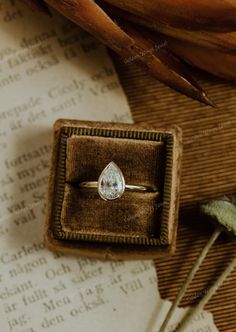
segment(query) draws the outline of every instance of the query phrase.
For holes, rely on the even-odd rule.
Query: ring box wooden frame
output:
[[[47,217],[45,231],[45,243],[51,250],[104,259],[149,259],[173,252],[175,248],[178,210],[180,174],[180,163],[182,151],[181,132],[178,127],[171,129],[158,129],[145,126],[71,120],[58,120],[54,127],[54,136],[49,189]],[[140,184],[158,187],[159,195],[153,192],[149,193],[125,192],[121,198],[113,202],[106,202],[101,199],[95,189],[83,190],[77,186],[79,182],[96,180],[103,169],[110,161],[115,161],[122,170],[127,184]]]

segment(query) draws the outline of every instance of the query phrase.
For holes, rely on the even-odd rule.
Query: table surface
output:
[[[202,73],[197,73],[200,82],[208,93],[210,97],[216,104],[217,108],[208,107],[179,94],[150,77],[132,64],[124,64],[116,55],[112,54],[122,85],[127,95],[134,119],[136,123],[144,122],[161,127],[176,124],[183,129],[184,148],[182,170],[180,213],[179,227],[176,253],[168,260],[155,262],[158,270],[158,277],[159,287],[163,298],[174,299],[193,262],[213,231],[213,227],[199,217],[198,208],[199,204],[213,198],[236,194],[236,85],[214,78]],[[229,242],[223,235],[215,244],[194,279],[180,305],[188,305],[196,303],[206,292],[227,265],[236,254],[236,242]],[[236,331],[236,270],[230,276],[221,288],[208,304],[206,308],[214,314],[215,322],[220,332],[231,332]]]

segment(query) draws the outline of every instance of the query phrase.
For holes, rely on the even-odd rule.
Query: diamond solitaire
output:
[[[103,200],[108,201],[112,201],[120,198],[124,194],[125,190],[140,192],[157,192],[157,188],[148,186],[140,185],[130,185],[126,184],[123,174],[120,168],[116,164],[116,163],[112,161],[107,165],[101,173],[99,177],[98,181],[89,181],[80,183],[79,186],[81,188],[97,188],[98,193]]]
[[[105,168],[102,172],[98,180],[98,192],[101,197],[105,200],[114,200],[120,198],[123,194],[125,190],[125,182],[123,174],[119,167],[113,162],[110,162]]]

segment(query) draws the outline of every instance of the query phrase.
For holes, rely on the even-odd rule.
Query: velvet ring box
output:
[[[58,120],[54,127],[54,137],[48,200],[48,206],[45,233],[45,243],[51,250],[104,259],[149,259],[173,252],[175,248],[179,194],[180,164],[182,148],[181,139],[181,130],[177,127],[170,129],[158,129],[145,126],[71,120]],[[111,161],[115,162],[122,171],[127,184],[141,185],[158,188],[158,192],[154,191],[146,192],[125,191],[122,197],[113,201],[105,201],[101,199],[96,188],[92,189],[80,188],[79,183],[86,181],[97,181],[102,171]]]

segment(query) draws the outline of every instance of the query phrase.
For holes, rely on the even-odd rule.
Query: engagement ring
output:
[[[123,174],[120,168],[112,161],[106,166],[99,177],[98,181],[93,181],[81,182],[78,187],[85,188],[96,188],[101,198],[106,201],[110,201],[115,200],[119,198],[123,195],[125,190],[140,192],[157,192],[157,188],[155,187],[146,186],[142,185],[138,185],[126,184]]]

